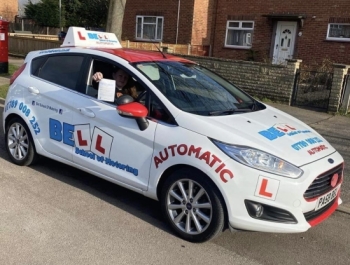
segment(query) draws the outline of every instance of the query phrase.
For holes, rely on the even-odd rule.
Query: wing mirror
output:
[[[140,130],[142,131],[148,128],[149,124],[148,120],[146,119],[148,112],[147,108],[141,104],[137,102],[134,102],[134,100],[131,96],[127,95],[123,95],[116,100],[117,107],[116,108],[118,112],[119,115],[126,118],[130,118],[135,119],[138,125]]]

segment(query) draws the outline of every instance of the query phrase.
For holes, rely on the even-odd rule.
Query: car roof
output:
[[[195,63],[195,62],[179,57],[157,51],[140,50],[125,48],[112,49],[102,48],[92,48],[90,49],[106,52],[122,58],[126,60],[131,63],[140,62],[162,61],[173,61],[196,64]]]

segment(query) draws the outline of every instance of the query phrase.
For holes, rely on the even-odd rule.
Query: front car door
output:
[[[154,137],[157,123],[150,120],[148,129],[141,131],[135,120],[121,117],[116,110],[116,105],[112,102],[105,102],[97,99],[97,90],[94,92],[91,82],[91,77],[97,69],[94,65],[103,65],[103,58],[96,59],[91,58],[90,72],[86,77],[86,81],[80,87],[86,87],[85,91],[81,91],[79,98],[75,103],[76,110],[73,116],[75,147],[73,151],[73,161],[77,164],[91,171],[100,176],[127,186],[143,190],[147,190],[150,167],[154,145]],[[116,66],[122,68],[121,64]],[[111,63],[111,61],[106,61],[106,63]]]

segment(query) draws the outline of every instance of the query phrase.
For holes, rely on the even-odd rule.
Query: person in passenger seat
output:
[[[124,70],[116,68],[114,68],[112,74],[112,76],[116,83],[116,92],[115,97],[117,98],[121,96],[126,94],[131,96],[135,99],[137,98],[138,94],[135,86],[132,86],[131,83],[130,77]],[[99,82],[103,77],[103,74],[100,72],[96,72],[92,77],[95,82]]]

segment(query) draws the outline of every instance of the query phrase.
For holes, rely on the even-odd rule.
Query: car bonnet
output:
[[[308,125],[290,115],[269,106],[267,108],[259,111],[220,116],[201,116],[183,112],[176,117],[179,126],[221,142],[234,145],[247,146],[267,152],[293,164],[297,166],[301,166],[307,164],[324,157],[336,151],[323,137]]]

